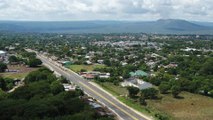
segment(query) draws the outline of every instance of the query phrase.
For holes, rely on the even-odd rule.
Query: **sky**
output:
[[[149,21],[161,19],[183,19],[193,21],[206,21],[213,22],[213,0],[0,0],[0,20],[14,20],[37,21],[67,21],[90,20],[119,20],[124,21],[122,20],[133,21]]]

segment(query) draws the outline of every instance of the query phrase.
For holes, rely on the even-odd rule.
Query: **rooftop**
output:
[[[133,77],[134,76],[147,76],[149,75],[145,72],[141,70],[137,70],[136,72],[132,72],[128,73]]]
[[[0,54],[5,54],[7,52],[0,50]]]

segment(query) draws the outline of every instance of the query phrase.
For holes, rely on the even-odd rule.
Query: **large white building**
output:
[[[1,50],[0,51],[0,57],[5,57],[6,56],[6,52]]]
[[[1,50],[0,51],[0,60],[1,62],[5,61],[6,57],[6,52]]]

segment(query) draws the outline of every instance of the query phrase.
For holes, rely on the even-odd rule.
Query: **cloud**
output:
[[[162,18],[175,18],[191,20],[196,20],[211,21],[213,18],[213,0],[0,0],[0,19],[3,20],[154,20]]]

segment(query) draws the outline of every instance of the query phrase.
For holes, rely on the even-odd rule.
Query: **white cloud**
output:
[[[154,20],[162,18],[175,18],[191,20],[196,20],[211,21],[213,18],[213,0],[0,0],[0,20]]]

